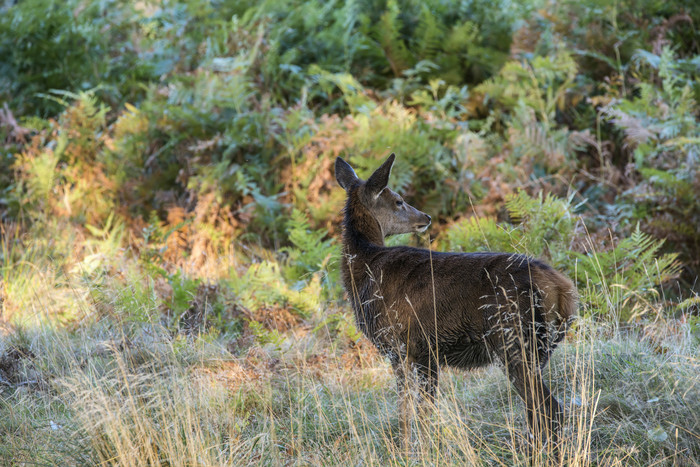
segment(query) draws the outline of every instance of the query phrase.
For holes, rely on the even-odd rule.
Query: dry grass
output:
[[[296,339],[284,350],[255,345],[236,357],[225,349],[226,341],[175,337],[155,323],[145,323],[128,330],[104,318],[74,331],[34,327],[2,337],[1,434],[0,456],[4,464],[121,465],[333,465],[359,463],[374,465],[526,465],[528,451],[523,406],[499,368],[493,367],[467,374],[447,371],[441,382],[439,408],[414,440],[413,452],[406,457],[400,449],[393,375],[385,362],[375,356],[357,359],[357,349],[333,345],[321,330]],[[698,376],[700,368],[697,349],[685,340],[691,336],[675,333],[663,340],[669,349],[661,354],[637,333],[605,335],[597,325],[582,323],[571,342],[558,349],[545,376],[568,410],[562,450],[565,465],[691,465],[700,453]],[[543,465],[552,460],[545,452],[537,463]]]
[[[139,263],[118,252],[102,259],[103,263],[89,279],[44,256],[45,245],[38,244],[21,257],[5,250],[4,258],[19,257],[19,263],[3,265],[3,308],[14,319],[4,323],[0,337],[0,463],[4,465],[348,465],[528,465],[530,443],[523,404],[497,366],[468,373],[446,370],[440,382],[438,410],[416,431],[409,455],[401,449],[394,377],[388,365],[362,337],[358,341],[347,309],[321,296],[321,289],[315,285],[315,311],[296,316],[293,294],[284,312],[295,318],[281,328],[274,318],[252,326],[259,309],[246,309],[230,290],[243,290],[246,305],[271,299],[269,280],[247,280],[230,254],[215,266],[221,273],[216,289],[183,277],[155,281]],[[566,409],[561,465],[696,465],[700,454],[700,357],[697,328],[690,315],[631,328],[582,319],[553,356],[544,373],[548,385]],[[184,294],[184,315],[200,317],[185,329],[172,320],[179,296]],[[535,453],[537,466],[557,464],[548,452]],[[279,285],[271,298],[287,290]],[[236,329],[225,327],[231,322],[242,324]],[[60,324],[68,309],[72,318]]]

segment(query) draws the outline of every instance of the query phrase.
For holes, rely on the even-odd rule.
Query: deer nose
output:
[[[426,219],[427,217],[427,222],[430,223],[431,221],[431,216],[430,216],[426,214],[425,215]]]

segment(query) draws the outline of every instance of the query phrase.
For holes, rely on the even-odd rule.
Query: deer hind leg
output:
[[[564,418],[561,406],[543,380],[541,370],[545,365],[552,350],[546,336],[538,335],[538,329],[542,326],[539,305],[539,295],[529,287],[523,287],[522,290],[504,291],[498,299],[501,305],[498,312],[492,316],[498,321],[494,325],[494,331],[488,344],[491,350],[504,364],[508,377],[525,404],[529,429],[534,438],[536,446],[543,446],[547,441],[558,459],[558,449],[559,437]]]
[[[561,428],[563,421],[563,412],[561,406],[544,382],[539,368],[531,367],[524,371],[518,372],[516,376],[510,378],[520,396],[525,401],[529,428],[535,437],[540,436],[539,442],[549,441],[554,448],[558,445]],[[515,369],[511,367],[508,371],[512,374]]]
[[[512,345],[508,348],[503,350],[499,356],[505,365],[509,378],[525,405],[529,430],[534,438],[534,444],[537,451],[547,443],[555,458],[559,457],[558,446],[561,428],[564,418],[562,407],[553,395],[543,379],[540,368],[545,362],[539,362],[536,350],[532,349],[527,345]]]
[[[509,379],[525,404],[529,431],[534,439],[535,451],[531,454],[536,455],[547,443],[556,460],[559,456],[558,449],[559,438],[564,416],[561,406],[543,380],[541,369],[546,363],[549,353],[541,350],[537,336],[535,323],[528,323],[528,304],[521,301],[517,309],[525,311],[503,314],[488,344],[491,350],[503,363]]]

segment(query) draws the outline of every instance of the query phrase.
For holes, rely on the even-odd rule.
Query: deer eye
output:
[[[396,202],[396,206],[399,207],[401,207],[403,204],[403,200],[397,200]]]

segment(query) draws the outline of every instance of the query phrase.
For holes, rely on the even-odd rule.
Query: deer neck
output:
[[[346,254],[353,255],[361,255],[374,247],[384,247],[384,237],[379,223],[360,202],[351,198],[347,202],[344,213],[343,242]]]

